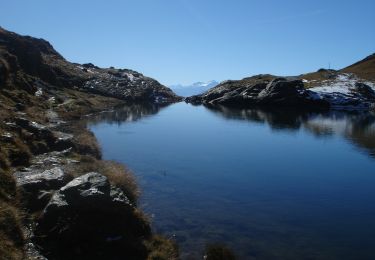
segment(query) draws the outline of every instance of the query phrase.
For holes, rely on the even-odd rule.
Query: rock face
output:
[[[36,243],[42,247],[47,258],[58,259],[68,259],[73,256],[98,259],[102,258],[111,259],[112,255],[119,259],[131,255],[136,259],[141,259],[145,251],[141,241],[151,233],[150,228],[146,221],[142,221],[136,210],[125,195],[120,189],[111,186],[107,178],[99,173],[92,172],[74,179],[56,192],[42,213],[35,232],[36,236]]]
[[[5,30],[0,27],[0,87],[8,86],[9,87],[21,87],[31,93],[40,93],[52,87],[69,88],[73,88],[85,91],[118,98],[130,101],[143,101],[161,103],[170,103],[182,100],[176,95],[172,91],[155,80],[132,70],[109,68],[106,69],[97,67],[92,64],[77,64],[66,61],[47,41],[27,36],[22,36]]]
[[[257,78],[252,82],[243,84],[240,81],[233,85],[233,82],[225,82],[203,94],[199,96],[188,97],[185,102],[196,104],[224,105],[242,107],[262,106],[305,107],[326,108],[330,105],[323,100],[311,98],[309,91],[304,89],[302,80],[297,80],[282,78],[274,78],[271,80],[267,79],[261,80],[260,76],[260,82]]]

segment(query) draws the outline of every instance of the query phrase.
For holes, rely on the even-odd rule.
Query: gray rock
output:
[[[57,189],[64,185],[65,175],[63,171],[60,167],[55,167],[55,168],[38,173],[34,172],[20,172],[16,173],[17,184],[21,187],[26,190],[30,190],[37,189],[37,190],[44,189]]]
[[[32,211],[40,210],[44,208],[47,204],[52,194],[50,191],[56,190],[63,186],[68,182],[69,178],[65,174],[63,170],[59,166],[51,169],[40,172],[36,171],[16,172],[15,175],[17,184],[21,189],[23,195],[26,208]]]
[[[300,93],[303,89],[303,82],[300,80],[293,80],[289,81],[284,78],[277,78],[270,82],[265,89],[264,89],[258,94],[258,98],[261,100],[277,101],[281,99],[283,100],[293,98],[298,98],[300,97]]]
[[[127,255],[132,251],[136,254],[141,253],[138,252],[142,239],[150,234],[150,227],[144,220],[137,215],[135,209],[126,196],[121,190],[111,185],[106,177],[96,172],[91,172],[74,179],[56,192],[55,193],[41,215],[35,232],[36,236],[36,243],[49,253],[63,258],[80,257],[103,257],[111,254],[120,255],[128,250]],[[52,241],[59,241],[58,245]],[[93,252],[92,248],[96,248]]]

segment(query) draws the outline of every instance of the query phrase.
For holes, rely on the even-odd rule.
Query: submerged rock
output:
[[[111,185],[106,177],[98,173],[92,172],[74,179],[56,192],[44,210],[39,220],[36,230],[36,243],[44,249],[46,256],[54,258],[58,256],[61,259],[75,257],[91,257],[95,258],[102,257],[109,259],[114,255],[119,258],[130,255],[134,255],[135,259],[139,259],[146,252],[143,247],[142,240],[150,235],[150,226],[137,212],[124,193],[119,189]]]

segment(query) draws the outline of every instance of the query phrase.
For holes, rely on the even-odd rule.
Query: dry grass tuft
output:
[[[74,133],[74,142],[76,146],[77,152],[81,153],[79,154],[92,155],[99,159],[101,158],[101,150],[99,145],[93,133],[87,129],[82,130],[81,128],[81,130]]]
[[[9,201],[12,199],[16,197],[16,184],[13,175],[9,172],[11,171],[7,170],[0,169],[0,200]]]
[[[147,259],[150,260],[176,260],[179,258],[178,247],[176,243],[159,235],[154,235],[149,241],[145,242],[146,246],[146,247],[149,251],[149,253]]]

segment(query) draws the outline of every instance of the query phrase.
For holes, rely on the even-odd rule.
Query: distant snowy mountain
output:
[[[180,96],[186,97],[194,95],[200,94],[214,87],[220,83],[212,79],[212,81],[204,82],[197,82],[190,85],[181,85],[181,84],[169,86],[174,92]]]

